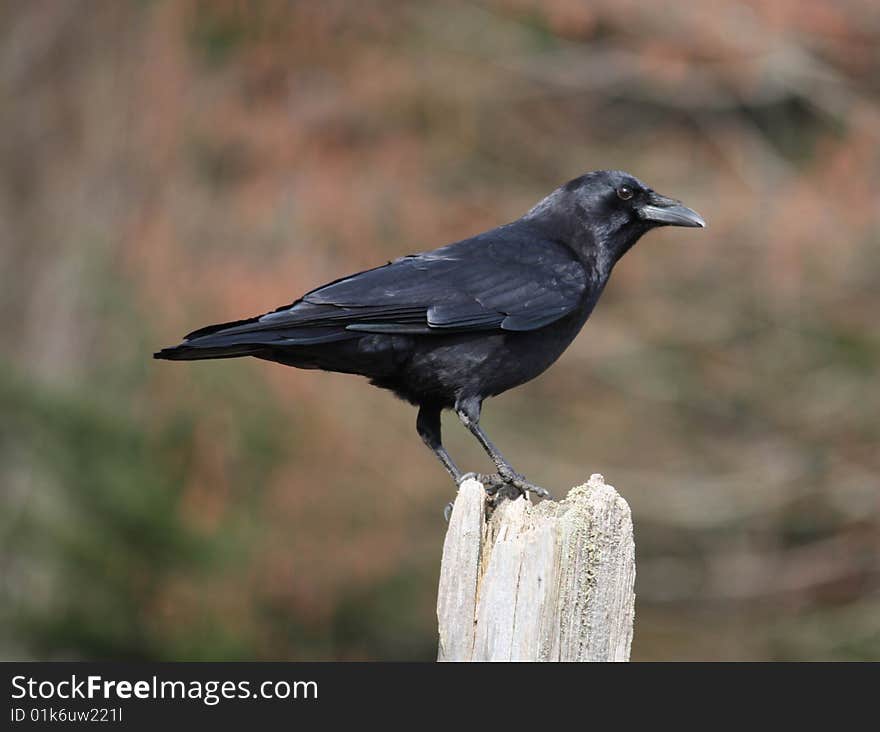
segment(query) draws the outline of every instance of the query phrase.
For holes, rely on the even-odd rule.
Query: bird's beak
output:
[[[688,227],[706,227],[706,222],[697,212],[685,206],[679,201],[651,192],[648,204],[638,207],[638,214],[644,220],[664,225],[668,225]]]

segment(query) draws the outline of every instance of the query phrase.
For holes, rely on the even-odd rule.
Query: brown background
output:
[[[592,168],[622,168],[702,212],[708,230],[652,232],[623,260],[585,331],[547,375],[485,406],[486,428],[522,472],[558,493],[600,471],[633,506],[639,566],[634,659],[880,659],[880,388],[880,248],[880,11],[875,0],[830,0],[679,3],[555,0],[548,2],[116,2],[0,2],[0,491],[0,653],[7,658],[239,659],[431,659],[435,652],[434,599],[450,482],[414,433],[415,410],[357,379],[247,361],[188,364],[154,363],[149,354],[197,326],[259,313],[286,303],[317,284],[409,252],[428,249],[513,219],[561,182]],[[489,467],[475,442],[447,419],[449,449],[466,470]]]

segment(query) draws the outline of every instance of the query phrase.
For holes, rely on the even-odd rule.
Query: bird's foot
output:
[[[512,472],[504,473],[482,474],[476,477],[483,485],[487,493],[491,496],[505,496],[509,498],[516,498],[527,493],[533,493],[542,498],[551,498],[550,491],[529,482],[520,474]]]
[[[553,498],[548,490],[529,482],[521,475],[512,471],[503,473],[481,474],[473,472],[462,474],[456,482],[459,486],[468,479],[474,479],[482,484],[487,494],[492,500],[492,504],[496,506],[500,498],[514,499],[529,493],[533,493],[542,498]],[[445,506],[443,514],[445,519],[448,524],[453,508],[454,502],[450,502]]]

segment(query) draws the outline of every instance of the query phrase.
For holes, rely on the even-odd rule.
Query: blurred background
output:
[[[584,332],[550,372],[485,406],[486,428],[522,473],[558,494],[599,471],[631,502],[639,563],[633,659],[880,659],[880,69],[880,8],[874,0],[719,0],[703,3],[562,0],[469,2],[20,1],[0,1],[0,580],[0,656],[9,659],[434,659],[436,650],[435,596],[450,481],[414,432],[416,410],[354,377],[295,370],[251,360],[186,364],[154,362],[150,354],[196,327],[273,310],[318,284],[410,252],[430,249],[516,218],[557,185],[590,169],[622,168],[702,212],[707,231],[664,230],[650,234],[622,261]],[[466,471],[489,468],[479,446],[451,418],[445,420],[449,450]]]

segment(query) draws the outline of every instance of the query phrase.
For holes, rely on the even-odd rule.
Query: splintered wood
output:
[[[635,563],[632,522],[628,503],[596,473],[586,484],[573,488],[562,502],[544,501],[535,506],[525,499],[505,500],[487,516],[486,493],[478,481],[469,479],[460,486],[444,543],[437,607],[440,639],[438,661],[628,661],[633,631]]]

